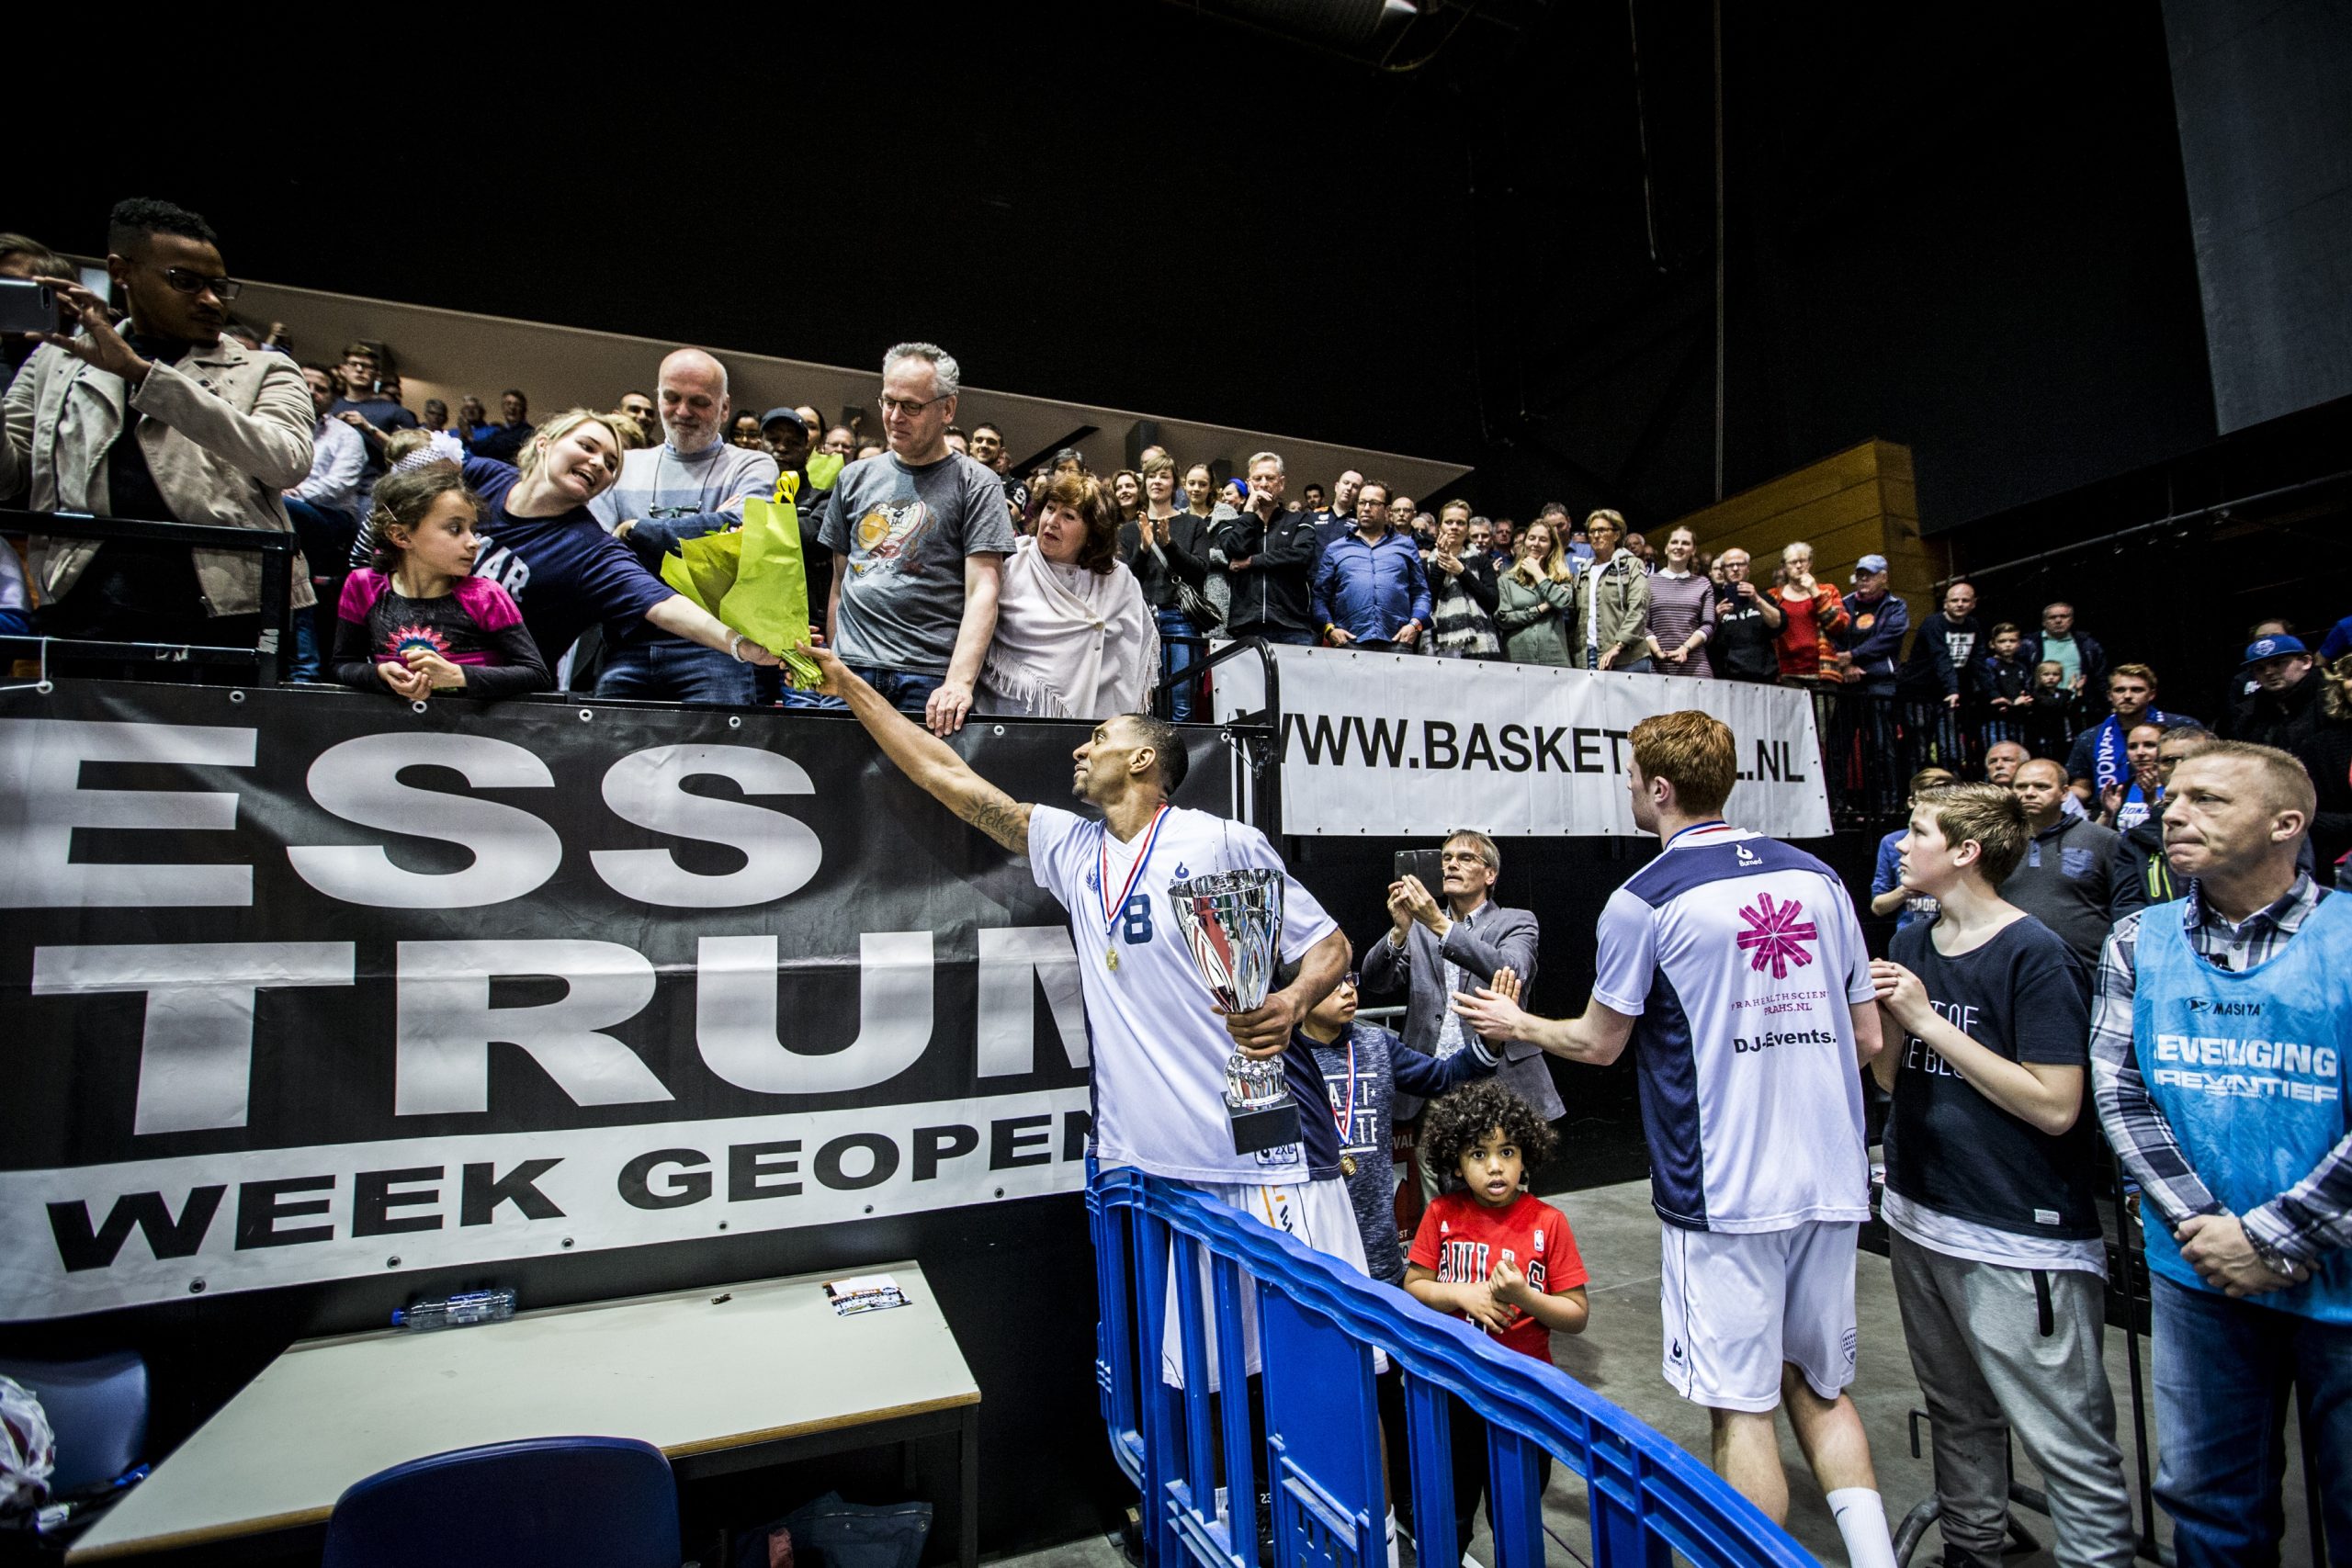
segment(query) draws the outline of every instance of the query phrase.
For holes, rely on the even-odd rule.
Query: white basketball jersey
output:
[[[1688,828],[1611,896],[1600,922],[1595,1001],[1638,1020],[1633,1035],[1644,1121],[1652,1156],[1654,1204],[1663,1220],[1692,1230],[1768,1232],[1807,1222],[1868,1219],[1868,1167],[1859,1071],[1849,1007],[1873,998],[1867,950],[1850,898],[1834,873],[1815,857],[1781,842],[1717,823]]]
[[[1169,807],[1157,823],[1125,846],[1109,837],[1103,821],[1040,805],[1032,809],[1028,843],[1033,875],[1070,911],[1092,1062],[1093,1124],[1099,1157],[1107,1165],[1132,1165],[1157,1175],[1198,1182],[1275,1184],[1306,1180],[1306,1158],[1297,1144],[1255,1155],[1237,1155],[1224,1105],[1227,1060],[1235,1049],[1166,896],[1171,883],[1214,872],[1260,867],[1285,872],[1281,959],[1295,962],[1337,928],[1317,901],[1287,870],[1266,837],[1252,827],[1196,810]],[[1294,1095],[1311,1116],[1319,1110],[1321,1091],[1309,1052],[1285,1053]],[[1114,908],[1105,914],[1104,871]]]

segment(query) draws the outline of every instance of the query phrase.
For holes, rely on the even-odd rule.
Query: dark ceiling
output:
[[[1654,522],[1704,503],[1715,490],[1713,67],[1708,9],[1661,3],[1487,6],[1425,71],[1388,75],[1176,6],[1145,0],[1031,0],[1018,6],[640,13],[639,24],[424,24],[331,58],[243,57],[216,84],[228,112],[175,125],[149,96],[82,162],[23,165],[0,225],[91,250],[115,196],[166,195],[209,213],[236,270],[292,284],[854,365],[909,335],[946,343],[976,384],[1473,462],[1481,503],[1506,512],[1554,496]],[[1872,434],[1912,444],[1931,528],[2158,459],[2212,435],[2211,398],[2161,23],[2154,6],[1905,7],[1725,7],[1726,483],[1734,491]]]

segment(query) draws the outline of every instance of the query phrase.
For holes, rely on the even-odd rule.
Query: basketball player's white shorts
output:
[[[1363,1273],[1368,1273],[1360,1231],[1344,1180],[1336,1178],[1282,1186],[1181,1182],[1188,1190],[1242,1212]],[[1176,1293],[1177,1280],[1172,1244],[1162,1345],[1162,1382],[1183,1387],[1182,1337]],[[1220,1371],[1214,1329],[1212,1269],[1204,1251],[1198,1273],[1211,1392],[1220,1388]],[[1248,1376],[1261,1371],[1254,1287],[1245,1270],[1241,1282],[1242,1324]],[[1374,1372],[1386,1371],[1385,1354],[1374,1350]]]
[[[1681,1396],[1704,1407],[1767,1413],[1781,1404],[1783,1362],[1795,1364],[1815,1393],[1832,1400],[1854,1380],[1856,1360],[1855,1274],[1859,1224],[1851,1222],[1805,1222],[1787,1230],[1738,1234],[1700,1232],[1662,1224],[1663,1373]]]

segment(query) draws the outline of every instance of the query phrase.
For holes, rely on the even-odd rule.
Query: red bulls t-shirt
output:
[[[1499,1262],[1510,1259],[1538,1292],[1555,1295],[1587,1284],[1588,1276],[1567,1222],[1557,1209],[1523,1191],[1510,1206],[1488,1209],[1464,1191],[1441,1194],[1426,1210],[1409,1253],[1410,1264],[1433,1270],[1441,1283],[1487,1280]],[[1515,1318],[1498,1337],[1506,1348],[1550,1361],[1550,1331],[1537,1319],[1515,1309]]]

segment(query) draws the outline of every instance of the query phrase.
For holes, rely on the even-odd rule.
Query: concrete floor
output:
[[[1591,1325],[1581,1337],[1554,1336],[1555,1364],[1702,1460],[1709,1455],[1709,1417],[1674,1394],[1660,1376],[1658,1229],[1645,1180],[1547,1196],[1569,1219],[1590,1274]],[[1892,1525],[1934,1490],[1923,1424],[1921,1458],[1911,1457],[1908,1415],[1924,1404],[1912,1372],[1887,1260],[1865,1250],[1858,1265],[1857,1313],[1860,1334],[1858,1377],[1850,1392],[1864,1422]],[[1783,1420],[1781,1446],[1792,1498],[1788,1528],[1798,1541],[1828,1564],[1846,1562],[1835,1525]],[[1544,1505],[1554,1565],[1590,1561],[1583,1483],[1563,1466],[1556,1468]],[[2105,1348],[2136,1519],[2136,1439],[2132,1432],[2124,1336],[2110,1328]],[[1091,1538],[1010,1561],[1020,1568],[1124,1568],[1115,1544]],[[2290,1432],[2283,1563],[2312,1562],[2303,1506],[2301,1454]],[[2007,1559],[2016,1568],[2053,1564],[2051,1521],[2020,1507],[2016,1515],[2041,1549]],[[1932,1528],[1912,1561],[1921,1568],[1939,1561],[1939,1544]],[[1471,1554],[1491,1568],[1494,1560],[1483,1517]],[[2038,1487],[2040,1479],[2020,1451],[2016,1460],[2019,1480]],[[2169,1540],[2168,1524],[2158,1510],[2159,1537]]]

